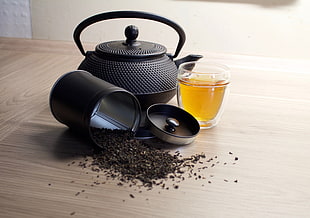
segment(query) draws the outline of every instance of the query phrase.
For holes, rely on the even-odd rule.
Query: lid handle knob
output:
[[[130,26],[127,26],[125,30],[126,42],[125,44],[131,46],[137,46],[141,44],[137,42],[136,39],[138,36],[139,32],[138,27],[133,25],[128,25]]]
[[[168,117],[166,120],[167,125],[165,125],[165,129],[169,132],[171,133],[176,131],[175,127],[178,127],[180,125],[178,120],[174,118]]]

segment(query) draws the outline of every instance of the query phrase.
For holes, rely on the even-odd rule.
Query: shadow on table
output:
[[[47,152],[51,152],[54,157],[58,159],[71,159],[75,157],[79,157],[88,156],[95,152],[99,152],[101,149],[100,147],[95,145],[87,135],[84,135],[71,129],[66,127],[56,126],[51,126],[47,127],[45,126],[43,132],[41,128],[38,134],[32,135],[34,143],[39,145],[44,148]],[[164,142],[157,138],[153,138],[151,139],[143,140],[143,142],[149,146],[154,147],[158,149],[169,150],[176,150],[184,146],[178,145],[171,144]],[[184,145],[185,146],[189,145]]]
[[[50,126],[33,137],[33,140],[42,147],[49,152],[51,152],[54,157],[58,159],[72,159],[72,157],[82,157],[90,154],[96,149],[94,145],[88,137],[84,135],[78,133],[66,127]]]

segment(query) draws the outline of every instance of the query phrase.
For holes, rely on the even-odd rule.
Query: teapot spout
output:
[[[187,62],[196,61],[202,58],[204,56],[200,55],[191,54],[189,55],[184,57],[180,59],[174,61],[177,67],[179,67],[180,64]]]

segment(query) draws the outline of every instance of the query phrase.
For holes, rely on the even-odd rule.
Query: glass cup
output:
[[[229,90],[230,76],[230,70],[227,66],[215,63],[207,62],[187,62],[180,65],[178,71],[178,79],[177,98],[179,106],[194,116],[198,120],[201,129],[206,129],[211,128],[217,125],[220,119]]]

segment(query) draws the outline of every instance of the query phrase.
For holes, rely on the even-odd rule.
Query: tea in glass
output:
[[[188,62],[183,64],[179,67],[178,78],[178,105],[193,115],[199,122],[201,128],[210,128],[216,126],[223,111],[224,104],[228,91],[230,80],[230,74],[229,69],[225,66],[214,63],[200,62]]]

